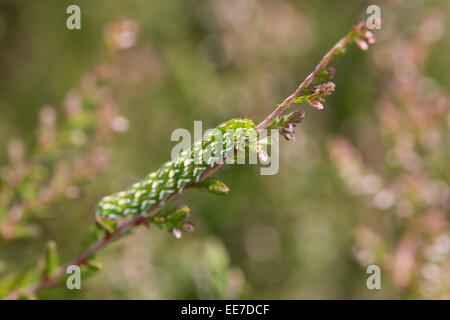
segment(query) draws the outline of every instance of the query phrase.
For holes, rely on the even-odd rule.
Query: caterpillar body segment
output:
[[[149,174],[126,190],[112,194],[101,199],[95,213],[96,217],[111,219],[119,219],[131,215],[144,215],[151,206],[157,204],[163,204],[171,194],[182,192],[188,183],[200,181],[204,172],[224,159],[232,151],[240,150],[246,153],[251,149],[256,149],[256,127],[252,120],[236,118],[220,124],[211,132],[205,135],[203,139],[197,142],[188,150],[184,151],[176,158],[163,164],[159,169]]]

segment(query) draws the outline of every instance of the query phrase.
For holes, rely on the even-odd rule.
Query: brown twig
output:
[[[260,130],[265,128],[285,110],[289,107],[292,103],[302,92],[305,89],[312,83],[316,75],[328,65],[332,58],[334,54],[344,47],[346,43],[350,38],[351,34],[349,33],[335,44],[330,51],[328,51],[316,67],[312,73],[308,75],[295,91],[289,96],[280,104],[277,107],[272,113],[259,124],[258,123],[257,129]]]
[[[35,293],[43,289],[53,287],[57,285],[59,279],[63,277],[66,273],[67,267],[71,265],[82,265],[90,257],[112,242],[118,239],[122,235],[136,226],[140,225],[149,217],[165,205],[165,204],[156,204],[149,208],[145,217],[139,216],[134,217],[117,227],[115,231],[111,234],[106,235],[88,249],[80,254],[74,259],[65,265],[60,267],[48,277],[43,277],[40,281],[21,291],[14,291],[8,294],[4,299],[19,299],[21,295],[27,296]],[[257,130],[260,131],[268,126],[285,110],[289,107],[292,103],[302,92],[306,88],[311,85],[316,75],[327,66],[335,54],[345,46],[348,41],[352,39],[355,31],[364,32],[364,27],[363,23],[359,23],[358,25],[354,26],[350,32],[336,43],[331,50],[327,52],[311,74],[309,74],[306,78],[292,94],[288,97],[267,117],[257,126]],[[213,167],[207,170],[202,174],[201,179],[202,180],[209,176],[223,166],[224,160],[222,164],[217,164]],[[178,197],[178,193],[169,196],[165,203]],[[194,187],[197,183],[189,183],[185,189]],[[226,158],[231,155],[229,153]]]

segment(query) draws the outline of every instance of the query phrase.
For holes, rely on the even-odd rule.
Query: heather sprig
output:
[[[294,129],[297,124],[301,123],[305,116],[305,113],[300,111],[296,111],[288,114],[282,115],[273,120],[271,124],[268,125],[267,129],[279,129],[281,133],[285,138],[286,140],[290,140],[295,141],[295,134]]]
[[[185,206],[178,207],[173,209],[167,209],[166,204],[178,197],[181,192],[170,194],[167,198],[148,207],[144,214],[134,215],[119,221],[112,221],[101,216],[97,216],[96,223],[98,227],[92,229],[85,244],[86,249],[65,265],[56,266],[58,260],[56,254],[56,245],[50,244],[47,248],[47,271],[33,283],[25,282],[18,286],[10,286],[11,291],[6,295],[6,299],[17,299],[23,297],[31,297],[41,290],[55,286],[60,283],[66,277],[66,269],[70,266],[80,266],[86,275],[99,270],[100,266],[95,258],[95,254],[111,243],[119,239],[141,224],[148,226],[152,224],[169,231],[177,238],[181,237],[182,231],[193,231],[193,225],[185,219],[189,216],[189,208]],[[319,110],[322,105],[323,99],[334,91],[335,87],[331,80],[335,70],[328,65],[336,57],[344,53],[346,45],[356,42],[361,49],[366,49],[362,43],[373,43],[372,37],[363,23],[359,23],[343,38],[336,43],[333,47],[322,59],[315,69],[300,85],[297,90],[277,106],[275,110],[260,123],[256,128],[258,132],[263,129],[279,129],[287,140],[295,140],[294,127],[304,119],[304,112],[296,111],[282,116],[282,114],[290,105],[295,103],[306,102]],[[229,188],[222,182],[208,177],[223,166],[223,163],[216,163],[211,167],[205,170],[194,180],[186,184],[182,191],[192,188],[199,188],[216,194],[223,195],[228,193]],[[267,156],[263,151],[258,154],[263,157]],[[268,139],[261,143],[270,143]]]

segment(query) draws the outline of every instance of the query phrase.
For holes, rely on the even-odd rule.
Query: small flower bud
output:
[[[284,131],[286,132],[290,132],[290,133],[294,132],[294,126],[290,123],[285,123],[284,126]]]
[[[325,82],[327,83],[320,84],[315,87],[315,93],[318,94],[325,96],[327,96],[334,92],[335,88],[335,84],[332,82]]]
[[[336,74],[336,69],[332,67],[330,67],[326,69],[326,71],[330,77],[334,76],[335,72]]]
[[[285,134],[284,132],[284,137],[289,141],[296,141],[296,138],[294,133],[292,132],[286,132]]]
[[[258,156],[261,162],[263,163],[267,162],[269,158],[268,159],[268,154],[264,151],[258,151]]]
[[[368,43],[366,41],[359,39],[356,42],[356,43],[361,50],[366,51],[368,50]]]
[[[364,35],[365,42],[366,40],[368,44],[372,44],[375,43],[375,39],[372,32],[368,31],[366,31]]]
[[[192,223],[186,222],[183,227],[184,227],[184,230],[188,232],[192,232],[194,231],[194,227]]]
[[[307,100],[308,104],[310,104],[314,109],[318,110],[322,110],[324,108],[322,103],[320,102],[322,101],[316,100],[312,100],[312,101],[308,99]]]
[[[182,235],[182,233],[180,229],[178,228],[173,228],[171,231],[172,235],[177,239],[180,239]]]

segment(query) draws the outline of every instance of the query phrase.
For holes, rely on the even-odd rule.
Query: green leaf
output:
[[[189,214],[190,210],[189,206],[183,205],[175,208],[172,212],[167,215],[167,220],[172,221],[179,221],[179,220],[184,218]]]
[[[154,224],[161,229],[165,228],[166,229],[173,234],[178,234],[178,232],[173,232],[178,230],[184,230],[188,232],[193,232],[193,227],[191,223],[184,221],[189,215],[190,209],[187,205],[183,205],[177,207],[173,209],[166,209],[161,211],[156,215],[149,218],[149,222]]]
[[[86,261],[86,265],[89,266],[90,269],[100,270],[102,267],[101,263],[100,262],[97,257],[93,255]]]
[[[102,229],[111,234],[115,232],[117,224],[117,222],[106,218],[101,217],[97,217],[96,220],[97,225]]]
[[[45,273],[47,276],[54,272],[58,267],[60,263],[59,260],[57,252],[57,247],[55,242],[53,241],[49,241],[46,246],[45,255]]]
[[[96,223],[96,225],[91,228],[86,237],[86,238],[83,243],[83,248],[86,249],[90,248],[93,244],[94,244],[105,234],[105,230],[97,225]]]
[[[85,261],[85,263],[81,266],[82,272],[82,273],[86,275],[90,275],[102,269],[102,265],[101,263],[95,255],[93,255]]]
[[[206,179],[202,181],[199,185],[200,188],[205,188],[208,192],[219,195],[227,195],[230,190],[230,188],[223,182],[219,180],[217,180],[213,178],[206,178]]]

